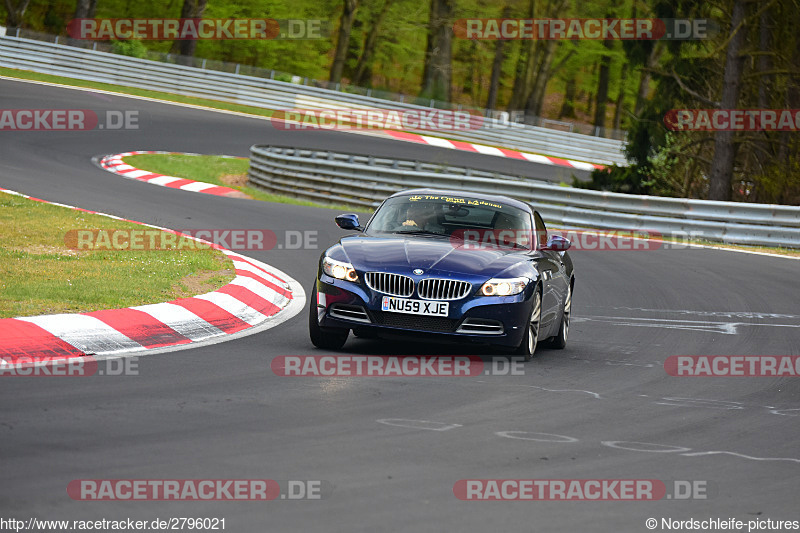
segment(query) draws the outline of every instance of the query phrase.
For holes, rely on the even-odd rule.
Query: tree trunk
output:
[[[84,19],[93,18],[96,10],[97,0],[78,0],[76,6],[75,13],[74,11],[73,19]],[[67,42],[70,46],[86,46],[89,42],[78,39],[69,38]]]
[[[17,0],[16,2],[13,0],[4,0],[5,8],[6,6],[7,16],[5,26],[10,30],[15,30],[21,28],[24,14],[31,0]]]
[[[619,92],[615,104],[615,108],[613,120],[613,129],[618,130],[620,129],[621,121],[621,112],[623,105],[625,93],[625,83],[627,79],[627,73],[629,66],[627,62],[623,65],[620,77]]]
[[[362,53],[358,60],[354,75],[353,84],[359,86],[371,86],[372,70],[372,63],[379,33],[381,27],[392,4],[393,0],[385,0],[384,4],[380,11],[371,22],[371,25],[367,35]]]
[[[721,131],[715,133],[715,143],[714,154],[711,165],[709,180],[709,200],[715,200],[726,201],[731,199],[731,186],[735,155],[734,131]],[[729,40],[726,56],[723,80],[721,104],[721,109],[733,109],[737,105],[744,58],[739,56],[745,37],[745,32],[743,28],[734,35]],[[734,0],[731,18],[731,30],[735,31],[743,20],[745,15],[745,0]]]
[[[651,70],[657,66],[664,48],[664,41],[658,40],[653,46],[647,60],[645,69],[642,69],[635,107],[634,108],[634,116],[639,117],[644,107],[648,94],[652,77]]]
[[[559,114],[559,118],[572,118],[576,117],[574,104],[576,96],[577,84],[575,77],[573,75],[567,82],[566,84],[564,100]]]
[[[495,51],[490,80],[486,109],[491,110],[495,109],[497,101],[497,97],[499,89],[499,81],[502,70],[502,66],[504,59],[505,40],[498,39],[495,44]],[[510,6],[505,6],[502,12],[502,18],[508,18],[510,15]]]
[[[451,101],[452,93],[452,21],[455,0],[431,0],[427,42],[421,92],[422,96],[439,100]]]
[[[334,59],[330,70],[329,81],[333,83],[340,83],[347,54],[351,32],[358,4],[358,0],[343,0],[343,11],[340,19],[340,23]]]
[[[542,56],[537,70],[535,79],[526,103],[526,123],[534,124],[533,117],[541,117],[546,87],[551,75],[551,67],[555,54],[558,43],[556,40],[548,40],[542,51]]]
[[[605,54],[601,60],[598,81],[594,120],[594,124],[600,136],[605,136],[606,116],[611,59],[610,55]],[[603,42],[605,47],[609,51],[612,47],[612,43],[609,39]],[[605,18],[611,18],[610,15]]]
[[[759,50],[761,53],[758,57],[758,68],[759,72],[766,72],[772,69],[772,59],[770,55],[771,43],[772,21],[770,10],[766,10],[761,13],[759,23]],[[758,95],[758,107],[763,109],[768,108],[769,104],[768,94],[769,94],[772,82],[772,75],[762,75],[759,80]]]
[[[206,6],[208,0],[184,0],[181,12],[181,18],[202,18],[205,10]],[[175,40],[169,52],[192,58],[195,54],[197,43],[197,39],[185,39],[183,40]]]
[[[524,108],[530,89],[530,86],[533,76],[534,65],[536,64],[538,40],[532,39],[520,41],[520,52],[515,75],[515,79],[508,107],[508,110],[513,112]],[[534,20],[536,8],[535,0],[529,0],[528,9],[528,17]]]

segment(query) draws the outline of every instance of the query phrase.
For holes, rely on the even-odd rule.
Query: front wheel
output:
[[[566,345],[569,331],[570,320],[572,300],[572,283],[568,287],[564,305],[562,320],[557,335],[553,337],[549,344],[552,348],[559,349],[564,349]]]
[[[534,293],[532,309],[525,334],[520,345],[515,352],[516,355],[522,355],[525,361],[531,360],[536,349],[540,330],[540,326],[542,307],[542,301],[541,294],[538,287]]]
[[[317,348],[331,350],[338,350],[342,348],[346,342],[349,332],[347,329],[332,328],[324,328],[319,326],[317,314],[317,285],[315,281],[310,300],[309,313],[309,333],[312,344]]]

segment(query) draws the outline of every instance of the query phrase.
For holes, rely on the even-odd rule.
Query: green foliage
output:
[[[122,55],[138,58],[146,58],[148,50],[140,40],[127,40],[125,41],[113,41],[111,49],[112,53]]]

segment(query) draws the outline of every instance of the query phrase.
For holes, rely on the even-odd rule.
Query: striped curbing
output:
[[[606,168],[603,165],[559,158],[484,145],[404,132],[395,130],[384,130],[383,133],[395,139],[470,152],[522,160],[541,164],[559,166],[589,171]]]
[[[243,197],[241,192],[231,188],[208,183],[155,173],[139,169],[127,164],[123,161],[123,157],[146,154],[164,154],[173,155],[177,152],[151,151],[136,151],[118,154],[106,155],[97,162],[103,169],[123,177],[156,185],[188,191],[222,196]],[[184,154],[188,155],[198,155],[196,154]]]
[[[230,283],[213,292],[167,302],[84,313],[48,315],[0,319],[0,361],[13,364],[14,360],[34,360],[44,362],[88,355],[103,356],[151,350],[218,339],[252,328],[262,328],[279,315],[294,314],[302,307],[305,296],[298,282],[271,266],[200,239],[168,229],[125,219],[116,216],[43,200],[1,188],[0,192],[154,228],[199,241],[225,254],[233,263],[236,276]]]

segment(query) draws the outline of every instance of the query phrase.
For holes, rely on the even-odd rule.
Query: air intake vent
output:
[[[460,299],[468,295],[472,287],[471,283],[463,281],[446,279],[422,279],[418,285],[418,292],[420,297],[424,299],[439,300],[455,300]]]
[[[414,289],[414,283],[413,279],[407,276],[377,272],[368,272],[364,275],[368,287],[376,291],[393,296],[405,297],[412,296]]]
[[[502,334],[504,330],[502,323],[498,321],[488,319],[472,318],[466,318],[456,332],[461,333],[477,334],[496,335]]]
[[[331,317],[361,322],[369,323],[371,322],[366,312],[363,307],[359,306],[339,304],[335,304],[330,307],[329,312]]]

